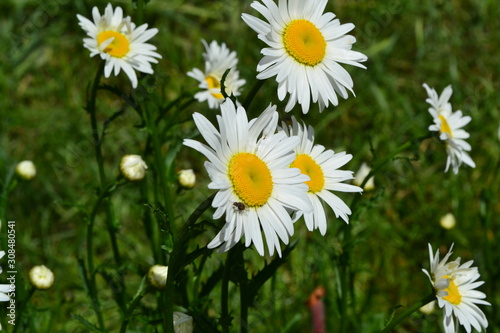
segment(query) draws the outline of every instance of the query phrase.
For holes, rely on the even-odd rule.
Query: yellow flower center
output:
[[[313,192],[313,193],[321,191],[323,189],[325,181],[324,176],[322,169],[308,154],[302,154],[297,156],[295,160],[290,166],[300,169],[301,173],[306,175],[310,177],[309,181],[305,182],[309,187],[309,192]]]
[[[439,115],[439,119],[441,120],[441,124],[440,131],[444,133],[447,133],[450,137],[451,138],[453,137],[451,129],[445,117],[441,115]]]
[[[219,91],[221,87],[220,82],[217,78],[211,75],[207,75],[205,79],[208,85],[208,88],[211,89],[219,89]],[[213,96],[218,99],[223,99],[223,97],[222,93],[212,93],[212,97]]]
[[[447,296],[441,297],[452,304],[457,305],[461,303],[462,296],[461,295],[456,284],[452,281],[454,280],[450,279],[449,286],[445,290],[448,294]],[[449,276],[445,276],[442,278],[449,278]]]
[[[284,29],[283,36],[283,41],[285,49],[289,55],[293,57],[299,63],[310,66],[314,66],[322,61],[326,53],[326,47],[327,45],[324,37],[320,30],[312,23],[310,21],[302,19],[294,20]]]
[[[260,207],[267,203],[268,200],[272,193],[273,187],[273,181],[271,173],[266,163],[254,154],[248,153],[238,153],[232,157],[229,163],[229,167],[228,174],[234,191],[240,199],[246,206],[253,207]]]
[[[98,45],[100,45],[111,38],[115,38],[113,40],[103,51],[109,54],[114,57],[120,58],[124,56],[129,52],[129,48],[130,44],[126,36],[118,32],[114,31],[105,31],[98,34],[97,39]]]

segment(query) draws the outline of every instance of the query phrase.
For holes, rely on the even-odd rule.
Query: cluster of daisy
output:
[[[218,129],[202,115],[196,112],[193,116],[195,123],[207,144],[189,139],[184,140],[184,144],[199,151],[209,159],[205,165],[211,179],[210,188],[218,191],[212,204],[216,210],[213,217],[218,219],[225,215],[226,224],[207,247],[212,248],[220,247],[219,251],[228,251],[245,235],[245,245],[254,244],[259,254],[264,255],[264,243],[261,232],[263,231],[270,255],[276,250],[281,256],[280,240],[287,245],[290,237],[294,232],[294,221],[304,215],[308,230],[319,229],[323,235],[327,229],[325,211],[319,199],[323,200],[332,208],[336,215],[341,217],[347,222],[350,209],[341,199],[329,191],[362,192],[360,187],[341,183],[354,177],[351,171],[337,170],[351,159],[352,155],[334,152],[314,143],[314,130],[300,124],[293,118],[293,125],[278,127],[278,114],[275,106],[271,105],[257,118],[249,120],[245,109],[241,106],[236,106],[231,99],[226,99],[221,105],[221,115],[217,115]]]
[[[327,219],[324,204],[330,206],[336,216],[348,223],[351,210],[334,192],[363,192],[362,188],[344,182],[354,178],[352,171],[339,169],[353,158],[344,152],[339,153],[315,143],[314,129],[292,117],[291,123],[279,123],[277,107],[271,104],[257,118],[249,119],[246,110],[236,100],[246,82],[239,77],[237,55],[224,44],[203,41],[205,70],[195,68],[186,74],[198,81],[200,90],[194,97],[201,102],[207,102],[210,109],[220,109],[220,114],[216,116],[217,127],[200,113],[192,114],[195,124],[206,143],[186,138],[183,144],[202,153],[209,160],[204,164],[211,181],[207,187],[217,191],[212,204],[215,209],[213,219],[225,218],[225,224],[208,246],[222,252],[229,250],[244,238],[247,247],[253,244],[260,255],[265,255],[265,244],[270,255],[275,251],[281,256],[281,243],[287,244],[294,233],[294,225],[302,216],[309,231],[318,229],[323,236],[327,229]],[[324,12],[328,0],[280,0],[277,5],[273,0],[253,1],[251,5],[264,19],[242,13],[242,19],[267,46],[261,52],[263,56],[257,67],[259,81],[274,77],[278,85],[277,96],[281,102],[288,96],[284,112],[289,112],[298,104],[305,115],[316,102],[320,112],[331,105],[338,106],[340,96],[346,100],[349,91],[354,95],[352,77],[340,64],[366,68],[362,63],[368,60],[365,55],[351,49],[356,39],[348,33],[355,28],[351,23],[341,24],[332,12]],[[79,23],[89,37],[84,39],[84,46],[91,51],[90,56],[99,55],[105,61],[104,76],[118,75],[122,68],[135,89],[139,83],[135,71],[153,74],[151,63],[156,63],[161,56],[155,52],[156,47],[146,42],[158,33],[158,29],[147,29],[147,24],[136,27],[129,17],[124,17],[122,8],[108,5],[101,17],[98,8],[92,9],[93,22],[78,14]],[[479,274],[470,261],[460,266],[460,259],[447,263],[451,252],[440,262],[438,252],[433,256],[430,244],[431,272],[425,271],[434,286],[439,307],[444,308],[444,325],[447,332],[454,332],[458,322],[470,332],[472,327],[479,331],[488,325],[486,318],[476,304],[489,305],[483,293],[473,290],[484,282],[478,282]],[[435,90],[424,84],[428,95],[429,111],[435,123],[428,130],[437,133],[446,146],[448,157],[445,172],[451,167],[456,174],[461,164],[476,167],[468,153],[472,147],[465,141],[470,135],[461,128],[471,121],[471,117],[463,115],[461,111],[453,111],[449,100],[453,91],[449,85],[439,97]],[[143,179],[147,167],[140,157],[130,154],[121,163],[121,171],[129,180]],[[195,176],[191,169],[179,173],[179,181],[186,189],[194,186]],[[370,171],[362,171],[355,184],[360,185]],[[373,177],[365,183],[365,189],[373,188]]]

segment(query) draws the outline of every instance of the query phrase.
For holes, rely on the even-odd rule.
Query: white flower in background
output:
[[[143,161],[140,155],[126,155],[122,157],[120,165],[120,169],[125,178],[131,181],[135,181],[143,179],[145,175],[147,167],[146,163]]]
[[[242,15],[243,20],[257,33],[259,38],[269,46],[261,51],[264,56],[257,66],[257,79],[266,79],[275,76],[278,83],[278,98],[283,101],[286,95],[290,95],[285,111],[290,111],[298,102],[301,106],[304,114],[309,111],[311,101],[319,104],[320,111],[331,104],[338,105],[337,93],[344,98],[348,98],[347,90],[354,94],[352,77],[339,63],[347,64],[367,68],[359,63],[368,60],[364,54],[351,50],[352,46],[356,40],[353,36],[345,34],[354,29],[354,25],[350,23],[341,25],[332,12],[324,12],[328,0],[280,0],[277,6],[273,0],[262,0],[263,4],[258,1],[254,1],[251,6],[260,13],[268,22],[247,14]]]
[[[440,218],[440,226],[445,229],[449,230],[454,228],[456,224],[456,220],[453,214],[451,213],[447,213],[447,214]]]
[[[425,305],[421,307],[420,307],[419,311],[423,313],[428,315],[433,313],[435,309],[435,305],[436,301],[431,301]]]
[[[193,318],[190,316],[184,313],[180,312],[174,312],[173,316],[174,320],[174,332],[177,333],[192,333],[193,331]]]
[[[355,185],[359,186],[363,183],[364,179],[368,176],[371,171],[371,169],[364,161],[356,173],[353,182]],[[374,182],[374,178],[373,176],[368,179],[363,188],[363,190],[367,191],[372,190],[375,188]]]
[[[199,81],[199,88],[203,89],[194,96],[199,102],[207,101],[211,109],[217,109],[224,100],[221,90],[221,82],[223,75],[227,69],[231,69],[224,82],[225,90],[228,96],[232,95],[237,96],[241,95],[239,89],[245,84],[245,80],[239,78],[239,73],[236,68],[238,61],[237,56],[235,51],[230,51],[224,42],[220,46],[216,41],[212,41],[209,46],[204,39],[202,42],[206,51],[203,55],[205,62],[205,71],[195,68],[186,74]]]
[[[429,244],[430,266],[430,273],[424,269],[422,270],[429,278],[436,292],[436,296],[439,307],[443,309],[443,314],[444,318],[443,322],[446,333],[454,333],[458,331],[458,324],[462,325],[466,330],[469,333],[474,329],[480,332],[488,327],[488,322],[484,314],[476,304],[491,305],[489,302],[485,301],[486,295],[480,291],[474,290],[484,283],[483,281],[477,281],[480,276],[477,267],[471,267],[473,263],[472,260],[460,265],[460,258],[450,262],[447,262],[452,253],[453,244],[445,257],[439,262],[439,249],[434,256],[431,244]]]
[[[138,81],[135,70],[149,74],[154,74],[150,63],[157,63],[161,55],[155,52],[156,47],[146,42],[159,32],[157,28],[147,29],[148,25],[144,24],[138,27],[132,22],[129,16],[124,18],[122,8],[117,6],[114,11],[112,5],[108,4],[104,11],[104,15],[101,16],[97,7],[92,9],[93,22],[86,18],[77,14],[79,24],[89,37],[84,39],[84,47],[91,51],[91,57],[99,54],[105,62],[104,74],[107,79],[113,71],[116,77],[122,68],[131,81],[133,88],[137,87]]]
[[[32,285],[38,289],[49,289],[53,285],[54,281],[54,274],[50,269],[43,265],[38,265],[40,266],[35,266],[30,270],[29,275],[30,281]]]
[[[448,101],[451,96],[452,92],[451,86],[447,86],[439,97],[435,90],[424,83],[423,85],[429,96],[426,100],[431,106],[428,110],[432,116],[434,121],[433,125],[429,126],[429,131],[434,131],[439,133],[439,138],[445,143],[448,156],[445,171],[446,173],[451,165],[454,173],[457,174],[460,166],[463,162],[471,167],[475,168],[475,164],[467,152],[471,150],[471,146],[464,139],[469,138],[469,133],[461,128],[471,121],[471,116],[463,116],[460,110],[453,112],[451,105]]]
[[[15,170],[17,175],[24,179],[29,180],[33,179],[36,175],[36,168],[33,162],[28,160],[20,162],[16,165],[16,166]]]
[[[288,136],[298,136],[301,140],[295,151],[297,156],[290,166],[292,167],[299,168],[302,173],[308,176],[311,179],[305,182],[308,186],[308,190],[307,195],[313,207],[313,211],[309,213],[304,213],[298,210],[295,215],[295,220],[304,215],[306,225],[309,230],[319,229],[322,235],[326,234],[327,224],[327,220],[324,208],[322,202],[323,201],[331,207],[338,219],[339,215],[347,224],[351,213],[350,208],[336,195],[331,191],[342,192],[362,192],[361,188],[357,186],[341,183],[344,181],[353,179],[353,171],[337,169],[343,166],[352,159],[352,155],[348,154],[344,152],[336,153],[332,150],[326,150],[324,146],[318,144],[314,144],[314,129],[310,126],[302,125],[298,123],[294,116],[292,118],[292,124],[288,126],[284,123],[281,128]]]
[[[288,137],[283,132],[275,133],[278,117],[275,106],[269,106],[259,117],[249,121],[245,110],[241,105],[237,108],[229,98],[221,106],[221,115],[217,116],[219,131],[205,117],[198,113],[193,115],[196,126],[208,145],[193,140],[185,139],[184,144],[199,151],[210,160],[204,163],[212,182],[207,187],[218,191],[212,203],[216,210],[212,218],[217,219],[225,215],[226,224],[215,238],[209,243],[208,248],[220,247],[219,252],[227,251],[240,241],[244,234],[247,248],[253,243],[259,254],[264,256],[264,242],[262,236],[263,231],[270,255],[276,250],[281,257],[280,238],[283,243],[288,244],[290,236],[294,234],[293,221],[286,210],[301,210],[307,213],[311,211],[311,205],[306,194],[308,187],[304,182],[310,178],[301,174],[298,168],[288,168],[295,158],[294,150],[300,140],[297,136]]]
[[[183,187],[188,189],[193,188],[196,182],[196,176],[193,170],[191,169],[185,169],[187,170],[182,170],[178,172],[178,178],[179,184]]]
[[[151,266],[148,272],[148,278],[151,284],[155,287],[161,290],[165,288],[167,280],[168,274],[168,266],[156,265],[152,265],[154,266]]]

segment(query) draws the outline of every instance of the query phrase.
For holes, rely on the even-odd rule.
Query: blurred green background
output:
[[[355,49],[368,55],[367,70],[346,67],[353,77],[355,95],[320,113],[314,105],[305,117],[297,107],[289,114],[280,113],[284,120],[292,114],[315,127],[317,144],[355,155],[345,168],[356,171],[362,163],[382,158],[409,139],[426,135],[432,119],[427,110],[424,81],[439,92],[450,83],[453,89],[451,104],[473,118],[467,127],[476,168],[461,167],[459,174],[445,173],[446,152],[440,142],[426,139],[416,151],[403,153],[375,178],[376,189],[363,195],[351,225],[355,243],[350,266],[356,281],[351,287],[356,297],[349,306],[353,320],[350,326],[357,332],[378,332],[395,306],[410,305],[430,292],[430,284],[420,268],[428,268],[427,242],[444,251],[455,242],[454,255],[467,260],[473,259],[486,283],[479,289],[485,292],[492,307],[481,307],[491,322],[487,332],[500,332],[499,304],[500,248],[498,241],[500,182],[499,94],[500,4],[495,0],[355,1],[330,1],[326,9],[335,13],[342,23],[354,22]],[[37,165],[37,177],[31,181],[21,181],[8,197],[6,218],[16,221],[16,240],[19,293],[23,293],[23,281],[32,265],[44,264],[53,270],[57,279],[51,290],[35,293],[28,315],[31,332],[86,332],[85,328],[69,316],[74,313],[92,320],[93,314],[76,265],[85,245],[85,224],[81,210],[90,208],[98,181],[88,116],[83,108],[87,89],[101,60],[83,48],[84,32],[79,28],[76,13],[90,18],[93,5],[103,11],[107,1],[51,0],[3,0],[0,4],[0,93],[0,177],[2,181],[17,162],[28,159]],[[244,97],[254,82],[262,43],[240,17],[242,12],[257,15],[248,1],[224,0],[150,1],[143,20],[160,31],[151,41],[163,58],[154,68],[162,83],[157,92],[169,101],[184,91],[195,91],[198,83],[184,74],[194,67],[203,68],[201,39],[222,41],[238,53],[240,74],[246,81]],[[272,280],[264,286],[249,317],[253,332],[312,332],[306,300],[317,284],[326,287],[327,331],[335,331],[339,314],[337,277],[342,246],[337,234],[343,222],[332,215],[326,236],[308,232],[302,222],[296,223],[297,248]],[[134,184],[116,192],[113,203],[120,225],[119,244],[132,272],[125,281],[134,287],[153,262],[142,228],[139,186]],[[109,127],[103,149],[108,177],[118,176],[120,156],[143,151],[146,135],[136,114],[130,109]],[[198,176],[197,189],[182,192],[176,197],[179,214],[187,216],[210,192],[206,187],[208,180],[201,154],[183,147],[176,160],[176,169],[193,168]],[[439,310],[430,315],[417,313],[397,327],[396,332],[441,332]],[[286,104],[276,98],[276,82],[267,80],[249,111],[254,117],[270,103],[278,104],[278,111]],[[96,255],[104,262],[111,257],[103,220],[96,221]],[[99,121],[104,121],[123,105],[109,94],[102,93],[99,100]],[[106,321],[119,320],[104,280],[100,280]],[[215,112],[196,102],[178,113],[180,118],[189,118],[194,110],[214,119]],[[452,231],[440,228],[439,219],[450,211],[458,223]],[[103,81],[130,90],[130,83],[123,72]],[[246,250],[250,271],[261,268],[266,260]],[[135,15],[131,1],[112,1],[113,6],[120,5],[134,21]],[[192,122],[178,129],[177,141],[194,130]],[[217,294],[206,300],[217,318]],[[209,230],[198,240],[203,246],[215,235]],[[215,253],[209,258],[212,266],[221,261],[225,256]],[[1,240],[6,240],[5,221],[2,221]],[[349,205],[354,195],[340,195]]]

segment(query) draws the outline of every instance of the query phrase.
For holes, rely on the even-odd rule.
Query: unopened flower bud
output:
[[[33,286],[38,289],[49,289],[53,285],[54,281],[54,275],[52,271],[44,265],[35,266],[30,270],[29,275],[30,281]]]
[[[167,280],[168,272],[168,266],[156,265],[152,265],[154,266],[151,266],[148,273],[148,277],[151,284],[155,287],[161,290],[165,288]]]
[[[177,333],[192,333],[193,331],[193,318],[190,316],[184,313],[180,312],[174,312],[173,316],[174,322],[174,332]]]
[[[126,155],[122,157],[120,165],[120,169],[124,177],[131,181],[135,181],[140,180],[144,178],[147,167],[146,163],[142,159],[140,155]]]
[[[196,180],[196,176],[192,169],[185,169],[187,170],[183,170],[179,171],[178,176],[178,180],[181,186],[185,188],[193,188],[195,184]]]
[[[355,175],[353,182],[355,185],[360,186],[364,180],[368,175],[370,173],[371,169],[364,161]],[[363,190],[367,191],[372,190],[375,188],[374,183],[374,178],[372,175],[365,184]]]
[[[434,312],[435,306],[435,301],[432,301],[428,303],[420,308],[419,311],[423,313],[428,315]]]
[[[36,175],[36,169],[34,163],[31,161],[28,160],[18,163],[15,169],[16,173],[22,178],[28,180],[29,180],[33,179]]]
[[[442,217],[441,216],[440,223],[441,227],[445,229],[449,230],[454,228],[456,224],[456,220],[453,214],[451,213],[447,213],[447,214]]]

